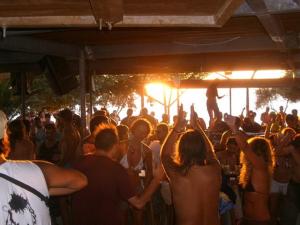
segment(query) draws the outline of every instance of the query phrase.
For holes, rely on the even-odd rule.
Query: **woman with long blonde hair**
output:
[[[269,225],[271,218],[268,205],[269,201],[271,180],[274,161],[269,141],[265,138],[261,137],[254,137],[249,139],[244,133],[239,130],[235,123],[235,118],[230,118],[227,123],[232,129],[237,142],[241,150],[241,159],[240,161],[242,166],[240,174],[240,184],[243,189],[243,209],[244,217],[241,225]]]

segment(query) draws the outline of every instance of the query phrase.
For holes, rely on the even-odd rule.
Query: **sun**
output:
[[[172,97],[174,93],[172,92],[174,92],[173,88],[172,88],[167,85],[163,83],[159,83],[150,83],[145,85],[145,88],[147,96],[148,96],[159,102],[163,103],[164,101],[169,100],[170,96],[173,100],[173,97]]]

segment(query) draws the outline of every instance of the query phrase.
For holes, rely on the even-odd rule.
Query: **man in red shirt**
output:
[[[120,205],[122,201],[126,201],[136,208],[142,208],[144,205],[143,201],[135,195],[134,190],[130,183],[128,175],[125,169],[118,163],[112,160],[116,150],[117,150],[118,138],[117,131],[115,127],[111,125],[104,124],[97,128],[95,138],[95,144],[96,150],[95,154],[85,156],[73,166],[87,176],[89,183],[85,188],[75,194],[74,195],[72,201],[72,214],[74,225],[120,225],[124,224],[124,219]]]

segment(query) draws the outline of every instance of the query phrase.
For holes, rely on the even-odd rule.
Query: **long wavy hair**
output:
[[[257,156],[262,157],[268,168],[268,171],[271,175],[273,170],[274,164],[274,157],[272,153],[270,142],[265,138],[261,137],[255,137],[251,138],[247,141],[251,148],[251,152],[252,150]],[[247,185],[251,176],[253,170],[253,166],[251,162],[248,159],[246,155],[245,155],[242,150],[240,157],[240,161],[242,165],[242,167],[240,173],[240,177],[239,182],[243,188]]]
[[[179,172],[183,174],[184,175],[186,175],[190,168],[194,165],[204,165],[205,163],[207,152],[205,141],[202,135],[199,131],[194,130],[190,130],[186,132],[179,138],[179,139],[177,143],[175,155],[173,159],[176,164],[177,164]]]

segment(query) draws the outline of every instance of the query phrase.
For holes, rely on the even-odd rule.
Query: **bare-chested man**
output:
[[[272,219],[272,224],[277,224],[278,217],[283,213],[279,211],[285,196],[286,196],[287,192],[288,183],[291,178],[294,164],[292,156],[289,154],[282,154],[281,152],[284,147],[290,143],[293,137],[297,133],[291,128],[284,128],[281,132],[280,136],[275,140],[274,139],[273,153],[275,157],[275,165],[272,176],[271,187],[270,204],[270,208]]]
[[[239,163],[240,150],[234,137],[231,137],[227,139],[226,146],[226,150],[218,152],[216,154],[221,165],[224,170],[225,175],[231,175],[229,174],[235,175],[239,173],[239,167],[240,161]]]
[[[163,147],[161,153],[161,159],[171,185],[176,217],[176,223],[179,225],[219,225],[218,205],[221,180],[221,170],[218,162],[212,149],[212,145],[199,125],[197,121],[197,116],[192,105],[191,110],[191,124],[194,129],[184,132],[185,126],[185,122],[183,112],[183,108],[181,105],[180,109],[178,119],[173,130],[169,134]],[[177,147],[174,146],[179,137],[179,142]],[[174,153],[177,155],[173,158]]]

